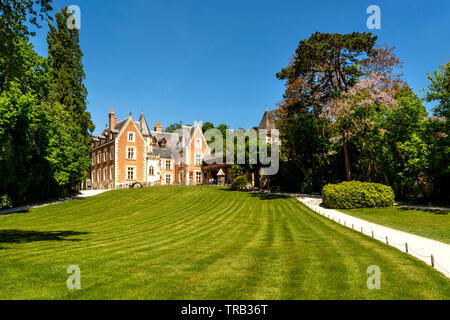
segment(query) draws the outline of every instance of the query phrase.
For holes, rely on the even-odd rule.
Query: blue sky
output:
[[[282,82],[276,79],[275,73],[285,66],[301,39],[308,38],[314,31],[346,33],[356,31],[371,31],[379,37],[378,42],[397,47],[396,52],[404,64],[405,79],[419,96],[423,96],[420,90],[428,85],[426,74],[432,72],[450,59],[450,1],[285,1],[281,0],[262,1],[169,0],[159,1],[137,0],[122,1],[114,0],[54,0],[54,9],[69,5],[78,5],[81,10],[80,44],[84,53],[85,83],[88,90],[88,107],[98,132],[105,127],[109,110],[114,109],[119,120],[126,117],[131,111],[136,118],[143,111],[150,126],[162,121],[163,127],[181,120],[188,125],[197,120],[228,124],[232,128],[249,128],[258,124],[267,106],[272,110],[282,98],[284,87]],[[366,9],[371,3],[381,7],[381,30],[368,30]],[[32,40],[39,54],[47,57],[46,26]]]

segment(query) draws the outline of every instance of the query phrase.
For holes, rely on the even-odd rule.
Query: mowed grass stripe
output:
[[[0,275],[0,298],[125,299],[341,299],[450,299],[449,281],[424,263],[318,215],[302,205],[295,199],[230,191],[214,187],[156,187],[147,189],[117,190],[94,197],[31,210],[30,212],[0,217]],[[14,240],[8,239],[8,231],[15,230],[42,231],[74,231],[83,233],[65,237],[64,240],[28,238],[19,231]],[[66,287],[66,267],[71,264],[79,264],[82,271],[82,290],[69,291]],[[371,264],[379,265],[382,272],[382,290],[368,290],[366,269]]]

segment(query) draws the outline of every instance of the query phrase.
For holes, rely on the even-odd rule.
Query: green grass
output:
[[[148,189],[116,190],[93,197],[35,209],[29,212],[0,216],[0,299],[450,299],[450,280],[420,261],[397,250],[331,221],[309,210],[295,199],[269,195],[234,192],[214,187],[153,187]],[[81,269],[81,290],[68,290],[66,286],[66,270],[69,265],[78,265]],[[381,290],[367,290],[367,267],[377,265],[381,270]]]
[[[395,207],[390,207],[388,208],[375,208],[353,209],[339,210],[342,212],[375,223],[418,235],[450,244],[450,211],[410,209]]]

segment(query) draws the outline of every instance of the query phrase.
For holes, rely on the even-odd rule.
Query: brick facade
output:
[[[201,163],[204,156],[209,153],[209,149],[204,138],[199,124],[193,127],[189,126],[182,126],[184,134],[163,132],[161,123],[155,123],[154,131],[150,130],[144,116],[140,116],[139,121],[134,121],[131,114],[128,118],[118,122],[112,109],[109,114],[109,126],[97,137],[93,138],[91,147],[93,160],[91,172],[91,183],[93,189],[112,189],[130,185],[135,182],[146,184],[198,184],[204,181],[201,169]],[[181,154],[183,162],[178,158]],[[106,159],[104,153],[106,149]]]

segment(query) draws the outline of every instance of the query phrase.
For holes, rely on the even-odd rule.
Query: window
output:
[[[171,175],[170,174],[166,174],[165,177],[165,182],[166,184],[170,184],[171,182]]]
[[[114,166],[110,166],[110,178],[111,180],[114,179]]]
[[[97,153],[97,163],[101,163],[101,155],[99,150]]]
[[[103,154],[104,157],[104,161],[106,162],[108,160],[107,157],[107,149],[104,149],[104,153],[103,151],[104,155]]]
[[[201,166],[202,164],[202,154],[195,154],[195,165],[197,166]]]
[[[129,132],[128,135],[128,141],[130,142],[134,142],[135,140],[135,134],[133,132]]]
[[[164,138],[162,139],[160,144],[161,148],[165,149],[166,147],[166,139]]]
[[[202,146],[202,139],[195,139],[195,147],[197,148],[201,148]]]
[[[91,182],[95,182],[95,170],[93,170],[91,174]]]
[[[149,175],[153,176],[154,174],[154,167],[152,166],[150,166],[149,171]]]
[[[171,170],[171,160],[166,160],[165,165],[166,170]]]
[[[107,168],[105,168],[107,167],[103,168],[103,179],[104,181],[108,180],[107,177]]]
[[[133,167],[127,167],[127,179],[130,180],[134,180],[135,178],[135,168]]]
[[[100,170],[97,170],[97,182],[100,182],[101,180],[101,175],[100,177],[101,173]]]
[[[92,156],[92,164],[95,165],[95,153],[93,153]]]
[[[110,160],[113,160],[114,158],[114,149],[112,146],[110,149]]]
[[[202,182],[202,173],[200,171],[196,171],[195,176],[196,185],[197,184],[201,184]]]
[[[127,159],[129,160],[133,160],[137,159],[135,157],[135,147],[128,147],[127,150]]]

